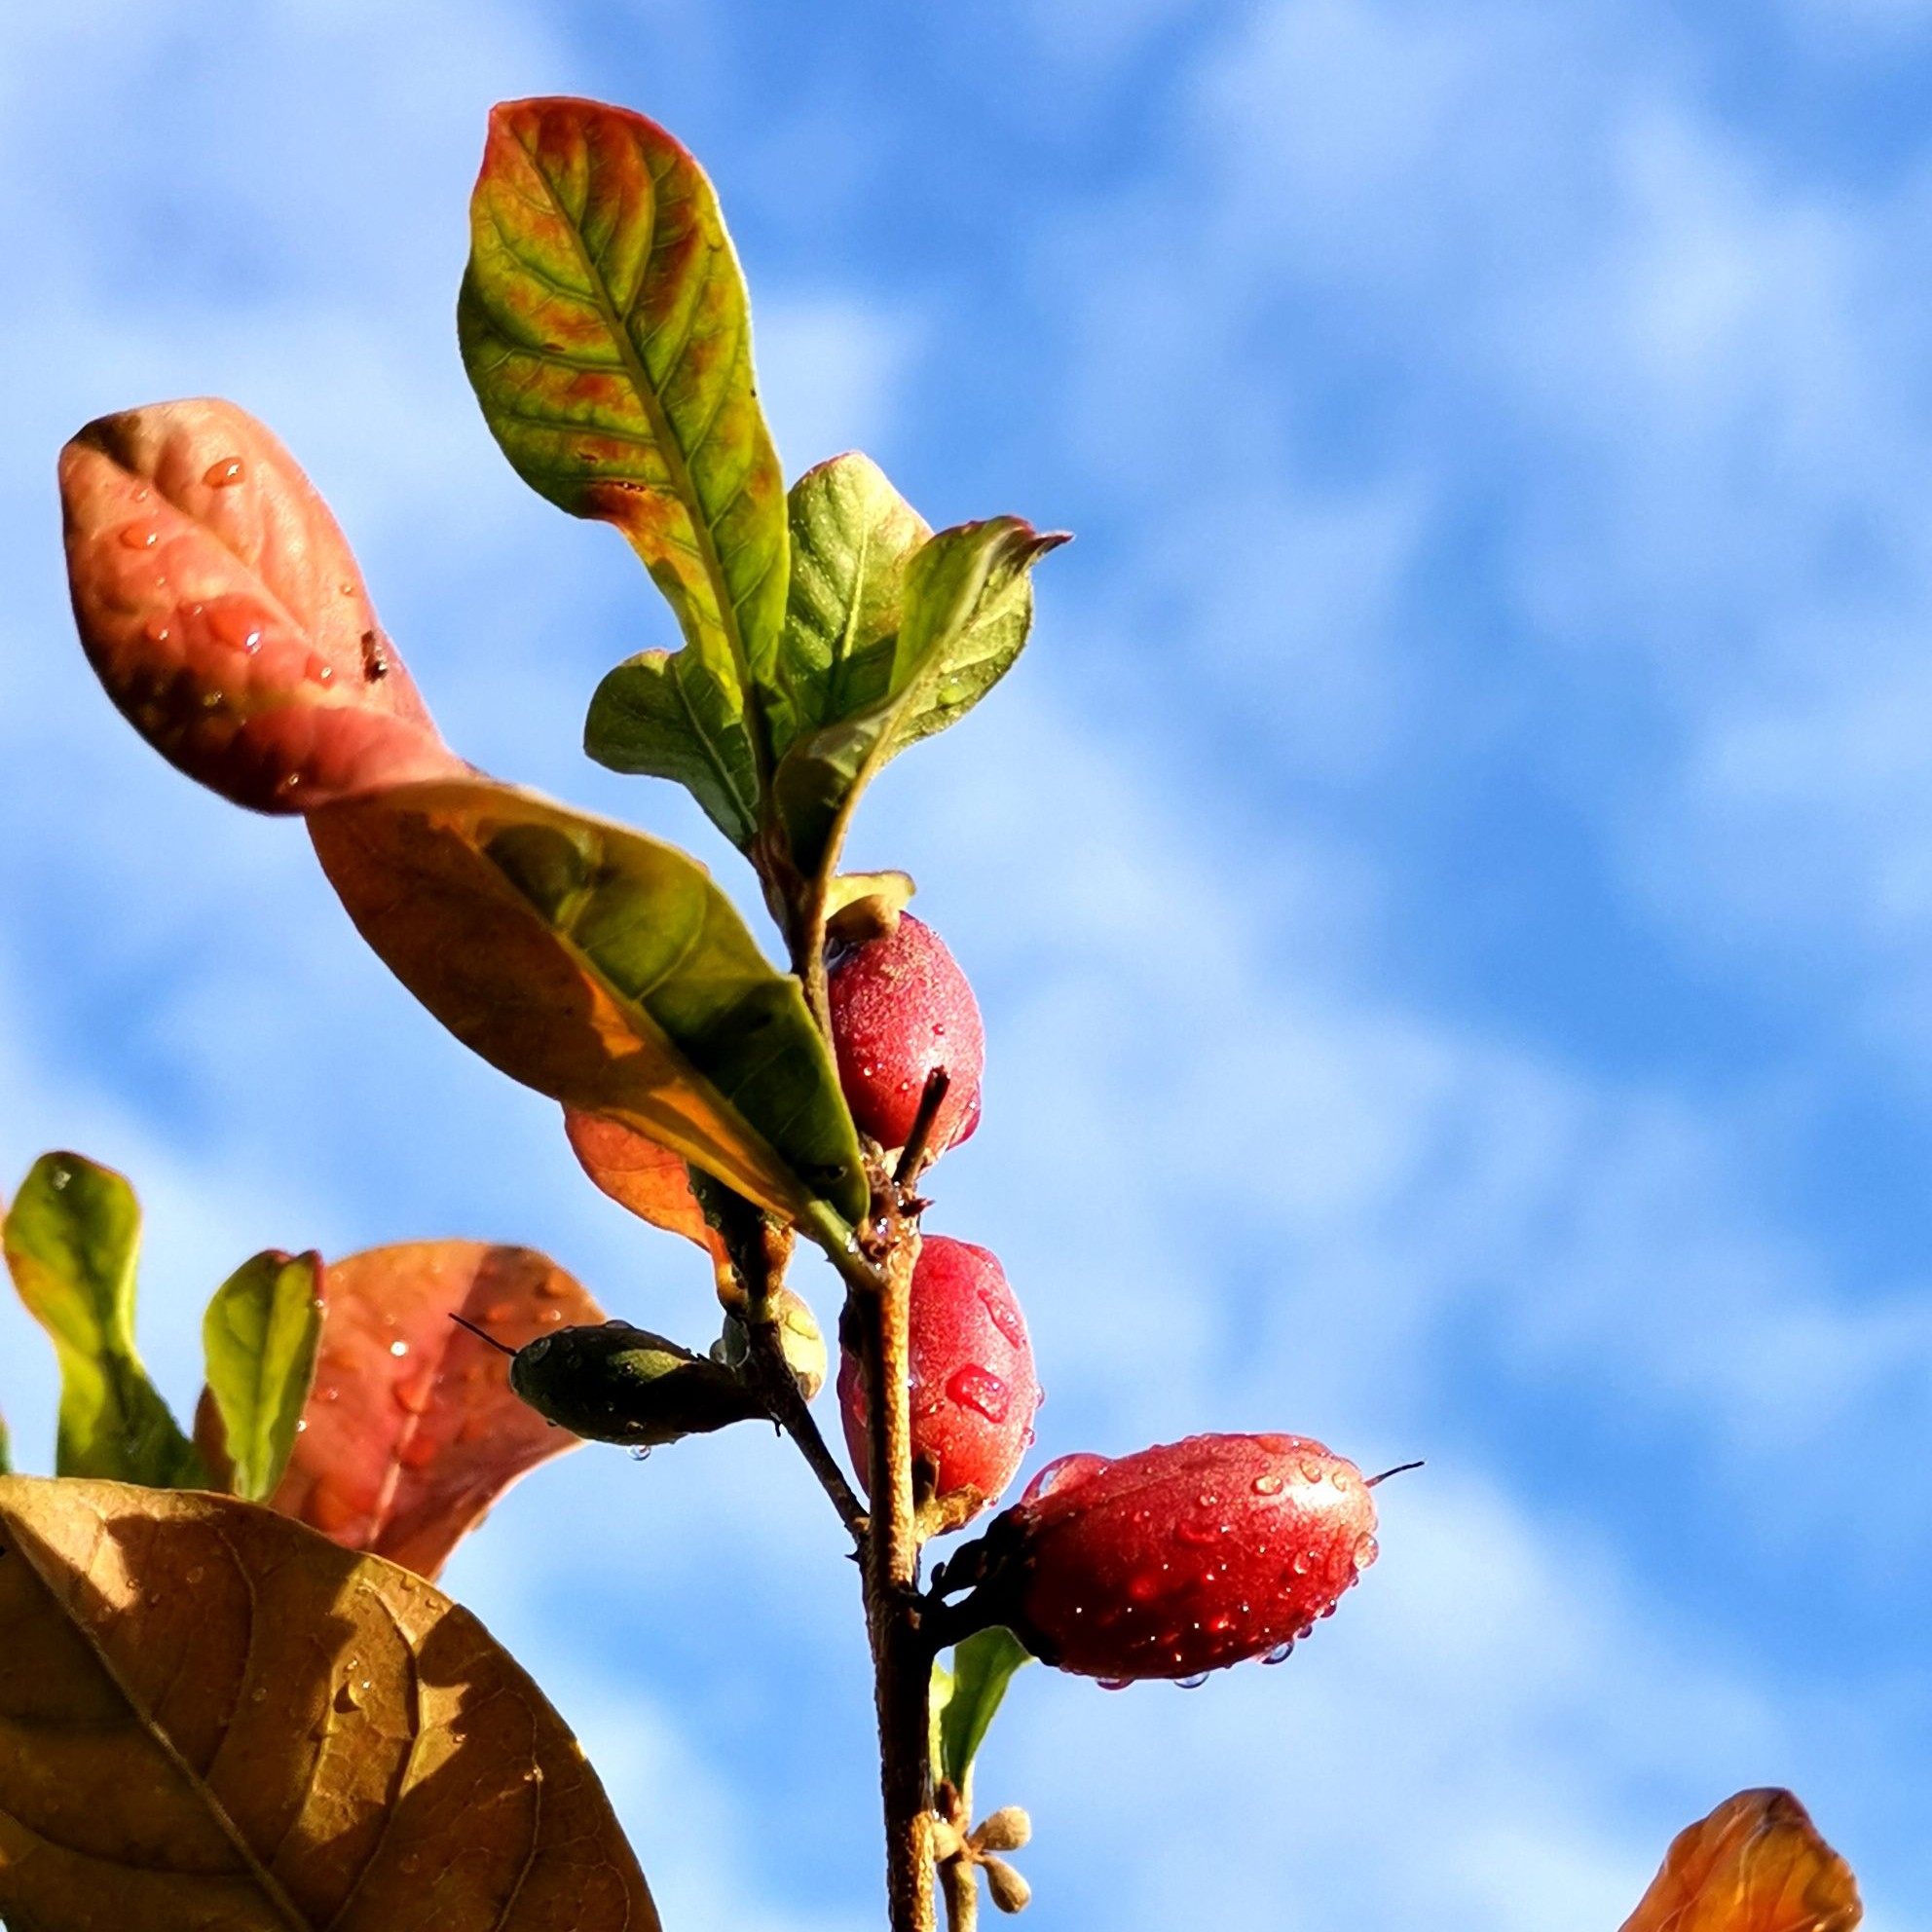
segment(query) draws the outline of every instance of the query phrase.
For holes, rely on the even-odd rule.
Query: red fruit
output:
[[[1332,1609],[1376,1555],[1371,1489],[1356,1466],[1309,1438],[1279,1434],[1204,1434],[1111,1461],[1091,1455],[1064,1458],[1044,1469],[987,1536],[1002,1554],[1001,1575],[1016,1597],[1014,1628],[1036,1653],[1064,1670],[1104,1680],[1184,1679],[1290,1646]]]
[[[992,1503],[1011,1481],[1032,1439],[1032,1421],[1041,1398],[1025,1325],[996,1257],[983,1247],[941,1236],[926,1236],[912,1275],[910,1303],[910,1424],[913,1460],[931,1465],[937,1521],[955,1528]],[[848,1350],[841,1353],[838,1393],[847,1444],[863,1484],[871,1470],[861,1364]]]
[[[902,913],[893,932],[854,947],[834,969],[828,981],[833,1038],[842,1087],[857,1126],[888,1148],[902,1147],[910,1137],[929,1073],[944,1066],[950,1080],[929,1145],[935,1153],[967,1136],[978,1124],[979,1093],[984,1064],[984,1029],[972,988],[942,940],[923,922]]]

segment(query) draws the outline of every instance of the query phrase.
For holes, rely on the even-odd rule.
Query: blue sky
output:
[[[1033,1808],[1034,1926],[1575,1932],[1618,1925],[1676,1828],[1741,1785],[1790,1782],[1860,1869],[1877,1932],[1932,1929],[1932,775],[1931,4],[1909,0],[1767,0],[1754,9],[1637,0],[989,0],[969,9],[271,0],[257,8],[76,0],[0,24],[0,1187],[55,1144],[124,1167],[149,1208],[143,1343],[185,1405],[203,1299],[252,1249],[465,1234],[546,1246],[617,1313],[698,1339],[713,1319],[703,1263],[589,1193],[543,1104],[464,1057],[359,948],[292,825],[249,819],[176,778],[112,716],[71,638],[51,477],[59,442],[101,411],[169,394],[228,393],[275,426],[332,501],[446,734],[479,763],[735,861],[671,789],[598,772],[575,749],[595,678],[671,625],[617,539],[550,511],[497,458],[462,378],[450,318],[485,110],[499,96],[588,92],[647,110],[692,144],[716,179],[753,283],[762,389],[789,469],[863,444],[936,524],[1009,509],[1080,536],[1044,568],[1034,649],[971,722],[893,767],[867,809],[856,856],[905,867],[979,986],[990,1037],[985,1130],[938,1173],[933,1226],[996,1247],[1030,1317],[1049,1393],[1038,1454],[1124,1450],[1205,1427],[1300,1429],[1373,1466],[1430,1459],[1385,1494],[1383,1562],[1291,1666],[1120,1694],[1029,1671],[985,1760],[984,1797]],[[448,1575],[576,1723],[624,1813],[672,1928],[842,1932],[876,1922],[875,1799],[854,1583],[824,1501],[767,1438],[742,1430],[650,1460],[585,1451],[515,1491]],[[30,1467],[51,1439],[51,1359],[13,1309],[0,1309],[0,1396]]]

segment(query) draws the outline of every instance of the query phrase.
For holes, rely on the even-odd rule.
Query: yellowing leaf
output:
[[[325,871],[363,936],[417,997],[458,1037],[502,1070],[569,1106],[627,1125],[775,1212],[821,1227],[827,1203],[848,1225],[863,1215],[868,1196],[856,1139],[827,1047],[810,1020],[799,983],[766,963],[738,914],[702,867],[677,849],[510,787],[475,778],[398,789],[315,813],[308,822]]]
[[[1657,1876],[1621,1932],[1852,1932],[1864,1914],[1850,1867],[1820,1838],[1802,1804],[1788,1790],[1761,1789],[1739,1793],[1676,1837]]]
[[[657,1932],[658,1916],[607,1799],[561,1718],[473,1617],[405,1570],[341,1549],[296,1523],[237,1500],[89,1482],[0,1477],[0,1916],[22,1932]]]
[[[638,114],[589,101],[556,97],[495,108],[471,209],[473,245],[458,307],[463,356],[487,421],[509,461],[530,485],[571,514],[612,522],[634,546],[673,608],[687,644],[675,658],[653,652],[615,671],[594,704],[586,744],[605,763],[686,781],[728,836],[745,845],[757,819],[765,738],[751,694],[768,681],[785,606],[787,539],[782,475],[756,397],[746,291],[710,185],[692,158],[664,130]]]

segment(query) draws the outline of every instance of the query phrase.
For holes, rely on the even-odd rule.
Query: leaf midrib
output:
[[[718,622],[745,695],[748,719],[758,721],[756,684],[746,650],[736,607],[730,599],[711,524],[693,508],[700,505],[683,444],[676,434],[601,270],[588,249],[577,219],[559,195],[532,150],[519,140],[517,144],[561,220],[583,270],[595,305],[617,349],[618,357],[664,454],[671,480],[693,530],[697,549],[718,613]],[[649,229],[641,256],[648,266],[656,252],[659,184],[647,157],[639,156],[650,186],[648,212]],[[748,731],[756,766],[763,777],[765,755],[761,728]]]
[[[249,1877],[289,1932],[315,1932],[314,1922],[302,1913],[261,1860],[203,1777],[187,1762],[165,1729],[144,1710],[89,1625],[74,1615],[34,1552],[38,1539],[23,1539],[16,1525],[10,1541],[13,1551],[26,1561],[58,1615],[76,1632],[149,1739],[159,1748],[239,1855]],[[93,1551],[86,1562],[77,1567],[82,1575],[93,1575]],[[98,1521],[94,1551],[106,1534],[105,1519]],[[251,1611],[250,1639],[252,1643],[254,1618]]]

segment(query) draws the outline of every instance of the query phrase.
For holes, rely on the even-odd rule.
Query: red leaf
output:
[[[1739,1793],[1675,1838],[1659,1874],[1621,1932],[1849,1932],[1861,1922],[1862,1908],[1851,1869],[1819,1836],[1803,1806],[1789,1790],[1762,1789]]]
[[[449,1319],[458,1312],[513,1350],[562,1324],[602,1321],[602,1312],[576,1280],[534,1249],[444,1240],[376,1248],[328,1265],[325,1275],[326,1309],[316,1377],[289,1468],[272,1502],[274,1508],[311,1524],[346,1547],[375,1552],[432,1579],[452,1549],[501,1493],[529,1468],[576,1445],[576,1438],[548,1425],[509,1392],[506,1357]]]
[[[70,585],[82,644],[114,703],[172,764],[236,802],[267,812],[298,812],[364,789],[467,769],[442,743],[410,678],[378,623],[346,539],[312,485],[271,431],[231,402],[208,398],[154,405],[93,422],[64,448],[60,467]]]

